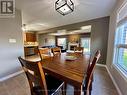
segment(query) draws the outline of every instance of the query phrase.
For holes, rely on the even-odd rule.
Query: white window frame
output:
[[[127,80],[127,70],[124,70],[122,66],[119,64],[118,63],[118,58],[119,54],[117,53],[119,53],[119,49],[122,48],[127,49],[127,44],[116,44],[115,42],[114,47],[114,54],[113,61],[113,65],[116,69],[124,78],[125,79]],[[118,32],[117,28],[118,29],[120,25],[127,23],[127,12],[126,10],[125,14],[123,14],[125,10],[126,8],[127,10],[127,2],[123,2],[125,3],[123,4],[122,5],[118,11],[117,16],[117,23],[116,32],[114,33]],[[120,38],[120,34],[119,37],[117,38]],[[116,34],[115,37],[116,38]],[[114,40],[116,41],[116,39]]]

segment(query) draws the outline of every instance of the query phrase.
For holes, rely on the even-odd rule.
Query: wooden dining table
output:
[[[89,61],[89,56],[84,54],[78,53],[60,53],[62,54],[58,56],[54,56],[50,58],[46,59],[45,59],[42,61],[43,65],[44,72],[45,72],[55,77],[56,77],[61,80],[68,84],[72,85],[73,87],[74,85],[74,95],[79,95],[81,94],[81,90],[82,84],[87,68]],[[68,59],[68,55],[70,57],[71,55],[72,59]]]
[[[82,84],[84,77],[86,74],[87,68],[89,61],[89,55],[78,53],[61,53],[61,55],[57,56],[53,56],[49,58],[45,59],[42,60],[42,65],[44,72],[49,74],[59,79],[60,80],[64,81],[67,84],[69,84],[73,86],[74,88],[74,95],[81,95],[81,90]],[[38,61],[41,60],[37,57],[28,57],[27,59],[31,61]],[[73,57],[75,58],[71,60],[67,59],[68,57],[69,56]]]

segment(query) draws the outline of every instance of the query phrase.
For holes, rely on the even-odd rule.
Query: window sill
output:
[[[122,71],[120,67],[118,65],[114,64],[112,66],[116,69],[125,81],[127,82],[127,76],[124,71]]]

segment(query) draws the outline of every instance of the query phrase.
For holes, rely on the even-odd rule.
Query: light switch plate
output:
[[[16,39],[14,39],[10,38],[9,41],[9,43],[16,43]]]

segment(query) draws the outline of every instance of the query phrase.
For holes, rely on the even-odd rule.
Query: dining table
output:
[[[65,52],[67,53],[61,53],[61,54],[56,56],[52,56],[49,58],[41,60],[42,61],[42,65],[44,72],[53,76],[54,77],[59,78],[57,79],[61,80],[65,82],[65,84],[69,84],[73,86],[74,88],[74,95],[81,95],[81,90],[83,81],[87,71],[87,67],[89,62],[89,55],[80,53],[73,52],[69,53]],[[29,57],[28,57],[27,59],[33,59],[33,61],[40,60],[36,57],[31,58]]]

